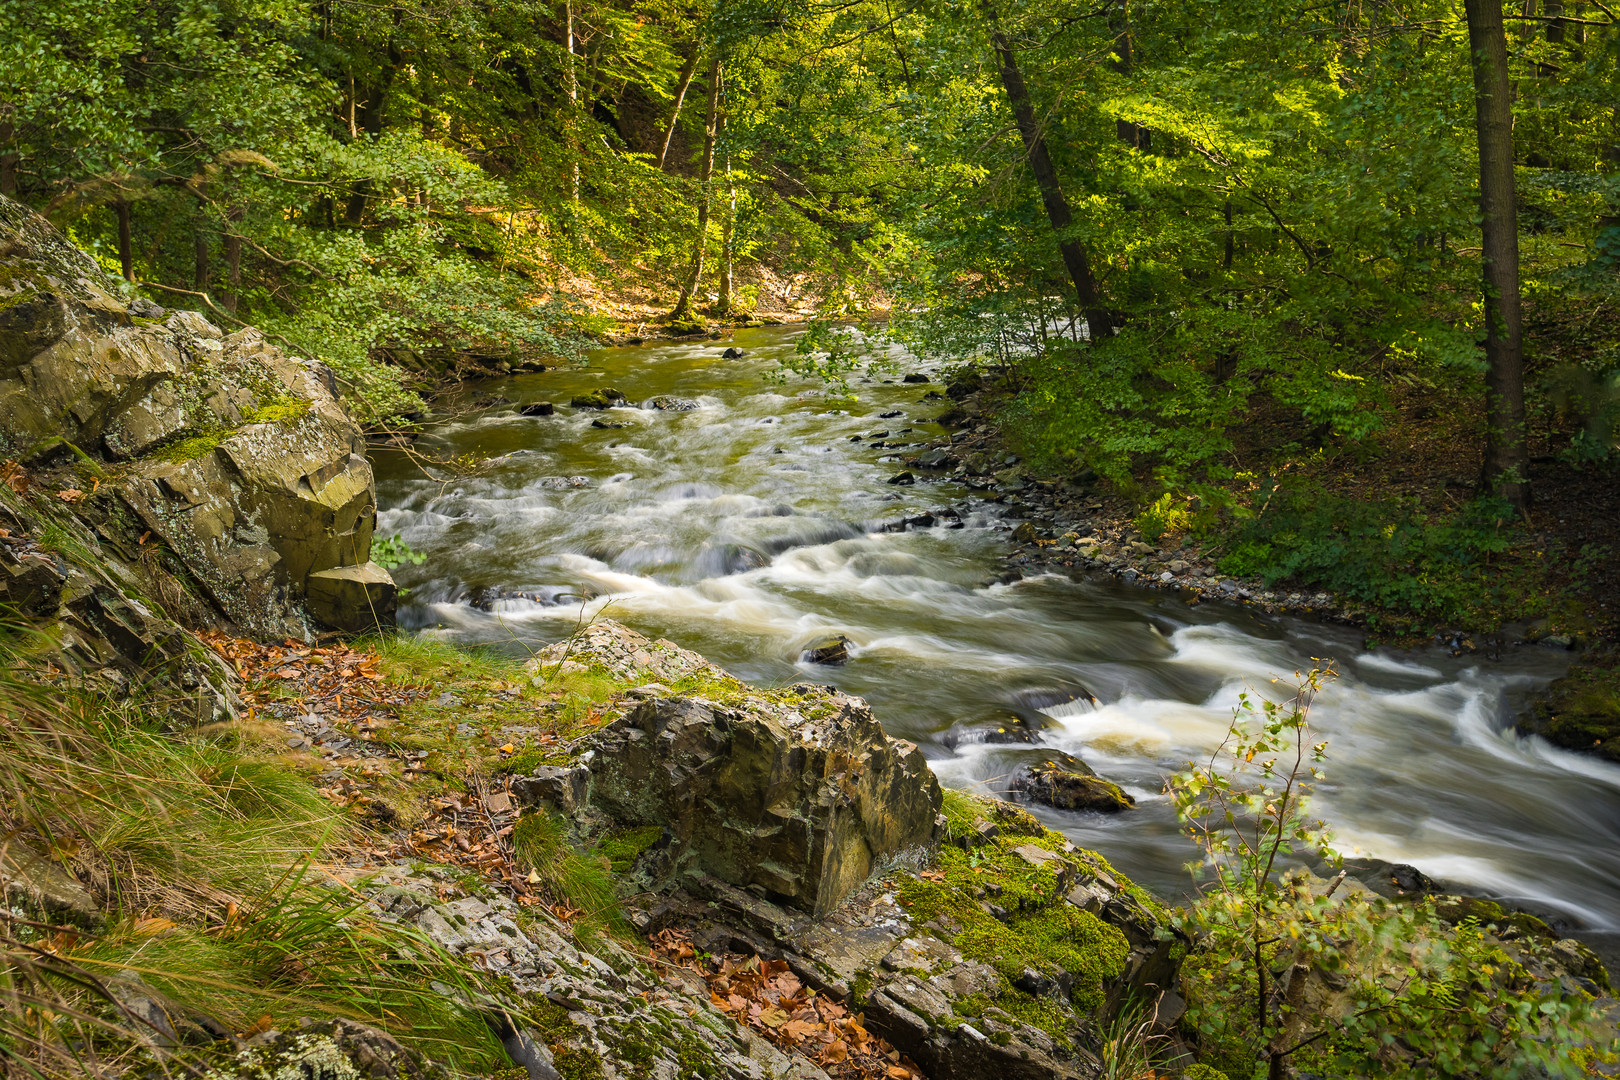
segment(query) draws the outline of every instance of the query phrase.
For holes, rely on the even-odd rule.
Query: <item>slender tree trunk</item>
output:
[[[721,74],[720,60],[717,53],[709,66],[704,148],[700,171],[701,197],[692,265],[676,306],[669,317],[671,322],[691,319],[691,303],[702,276],[704,266],[707,232],[710,217],[712,197],[711,188],[717,131],[717,115]]]
[[[570,109],[567,125],[569,133],[568,142],[571,160],[571,199],[577,203],[580,195],[580,175],[579,152],[576,144],[579,101],[579,82],[576,64],[576,42],[573,0],[565,0],[565,25],[567,62],[566,77]]]
[[[224,237],[224,254],[227,270],[227,290],[222,299],[221,304],[225,309],[234,314],[239,310],[241,287],[241,264],[242,242],[238,234],[239,225],[245,215],[245,208],[238,206],[231,209],[227,215],[227,231]]]
[[[121,199],[113,203],[117,222],[119,260],[123,277],[132,284],[135,280],[133,267],[131,229],[131,211],[129,202]]]
[[[206,204],[201,197],[204,188],[199,187],[198,216],[194,226],[194,289],[199,292],[208,293],[211,282],[210,251],[210,238],[206,213]]]
[[[1486,440],[1481,484],[1523,510],[1530,500],[1524,397],[1518,239],[1516,219],[1511,103],[1507,52],[1500,0],[1465,0],[1476,97],[1476,112],[1480,167],[1484,301],[1486,328]]]
[[[0,122],[0,193],[8,197],[16,197],[18,190],[18,179],[17,175],[19,158],[13,148],[15,133],[13,124],[9,121]]]
[[[658,159],[658,166],[660,170],[664,169],[672,139],[678,123],[686,93],[689,87],[702,51],[700,45],[694,44],[692,55],[686,59],[681,70],[672,108],[672,113],[663,138]]]
[[[1090,338],[1094,342],[1113,336],[1112,322],[1097,292],[1086,252],[1082,244],[1072,238],[1072,215],[1035,115],[1027,89],[1010,42],[995,22],[993,10],[986,8],[992,23],[991,40],[998,58],[1001,78],[1051,225],[1058,238],[1059,247],[1074,288],[1079,306],[1086,319]]]
[[[725,172],[729,204],[722,226],[722,264],[719,294],[715,309],[716,314],[723,317],[731,315],[733,299],[734,243],[737,201],[736,190],[732,180],[730,155],[728,150],[726,157]]]

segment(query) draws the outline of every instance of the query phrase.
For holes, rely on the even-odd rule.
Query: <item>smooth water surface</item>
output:
[[[826,682],[868,698],[891,733],[921,743],[945,784],[994,789],[1019,762],[1067,751],[1128,788],[1139,808],[1119,816],[1042,811],[1042,818],[1166,897],[1186,892],[1192,847],[1177,831],[1162,777],[1220,742],[1241,691],[1267,692],[1316,657],[1334,660],[1341,677],[1320,697],[1312,722],[1329,741],[1329,762],[1317,804],[1347,853],[1415,865],[1433,877],[1557,916],[1612,956],[1620,924],[1620,769],[1514,735],[1510,711],[1525,694],[1559,674],[1566,660],[1544,649],[1510,649],[1498,658],[1361,651],[1359,634],[1306,621],[1261,618],[1227,605],[1187,606],[1169,594],[1053,575],[996,585],[1006,534],[1002,518],[963,487],[931,478],[908,488],[886,483],[902,469],[892,450],[942,438],[926,386],[856,381],[857,405],[832,401],[810,382],[766,383],[797,331],[771,328],[738,332],[734,341],[597,350],[588,367],[483,384],[467,395],[514,401],[439,428],[419,445],[424,453],[494,457],[470,477],[441,481],[396,451],[377,454],[382,533],[399,533],[428,560],[395,572],[410,594],[400,610],[404,626],[519,651],[566,637],[583,617],[602,614],[696,650],[755,683]],[[852,660],[840,669],[799,663],[803,649],[831,633],[850,638]],[[571,395],[607,385],[627,393],[631,406],[597,412],[567,408]],[[961,526],[883,532],[881,523],[955,507]],[[525,419],[515,408],[538,399],[558,402],[556,416]],[[660,395],[688,399],[689,411],[637,407]],[[1036,746],[989,741],[1031,727],[1041,731]],[[745,359],[721,359],[725,343],[748,350]]]

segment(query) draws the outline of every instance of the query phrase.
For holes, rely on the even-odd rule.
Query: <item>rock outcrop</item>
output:
[[[1160,1029],[1171,1029],[1183,1008],[1174,987],[1185,943],[1149,896],[1122,879],[1097,855],[1076,848],[1016,806],[957,794],[945,798],[916,748],[886,736],[863,703],[823,687],[800,685],[772,691],[748,687],[693,653],[603,620],[545,651],[530,665],[538,680],[588,674],[628,684],[625,710],[576,743],[571,756],[511,782],[511,791],[523,802],[564,812],[592,845],[657,826],[657,838],[625,856],[626,914],[643,933],[681,932],[708,954],[754,954],[786,965],[801,983],[855,1011],[934,1080],[1090,1078],[1099,1063],[1084,1051],[1092,1031],[1125,1001],[1158,1003]]]
[[[642,688],[640,705],[592,735],[579,759],[589,771],[588,804],[625,827],[661,826],[671,839],[665,853],[670,872],[690,864],[732,885],[759,888],[768,896],[817,915],[828,913],[879,868],[910,853],[925,853],[937,844],[943,824],[939,784],[916,745],[888,737],[863,701],[806,683],[769,692],[748,688],[696,654],[646,638],[614,623],[597,623],[574,641],[547,649],[534,663],[541,673],[572,662],[623,679],[659,678],[694,687],[689,695],[665,686]]]
[[[9,460],[2,499],[14,528],[6,539],[32,538],[33,545],[8,545],[0,581],[9,599],[41,618],[75,605],[118,610],[78,613],[78,621],[131,623],[131,650],[164,636],[151,619],[229,626],[259,636],[309,638],[318,624],[354,630],[392,621],[393,586],[385,571],[368,563],[376,504],[362,433],[337,399],[335,378],[323,366],[286,355],[251,327],[227,334],[193,311],[168,312],[142,299],[127,300],[90,257],[72,246],[40,217],[0,197],[0,457]],[[94,581],[97,566],[104,566],[117,581]]]

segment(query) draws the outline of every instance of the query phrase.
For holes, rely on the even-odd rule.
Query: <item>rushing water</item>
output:
[[[718,342],[596,351],[590,367],[482,384],[473,396],[502,395],[514,401],[438,429],[420,448],[434,454],[494,457],[468,478],[438,481],[397,452],[378,455],[382,533],[398,532],[428,560],[395,573],[410,592],[400,615],[405,626],[518,651],[567,636],[583,616],[605,615],[699,651],[752,682],[828,681],[870,700],[890,732],[921,743],[945,784],[993,788],[1019,763],[1066,751],[1130,790],[1139,808],[1118,816],[1042,811],[1045,820],[1167,897],[1186,891],[1190,847],[1177,831],[1162,777],[1218,743],[1242,691],[1265,692],[1316,657],[1334,659],[1341,676],[1320,698],[1312,720],[1331,746],[1317,805],[1347,852],[1416,866],[1435,878],[1555,916],[1613,957],[1620,934],[1620,769],[1514,735],[1509,717],[1524,695],[1557,675],[1565,661],[1542,648],[1509,649],[1498,658],[1362,651],[1358,634],[1304,620],[1263,618],[1221,603],[1189,607],[1169,594],[1056,575],[997,585],[1006,524],[952,482],[896,487],[891,445],[939,439],[938,404],[919,402],[927,386],[858,382],[859,404],[840,408],[807,383],[767,384],[794,331],[764,328],[735,335],[747,358],[724,361]],[[697,404],[685,412],[632,406],[596,412],[566,408],[571,395],[611,385],[637,403],[668,394]],[[831,633],[851,639],[851,662],[836,669],[799,663],[803,649]],[[951,507],[961,516],[933,527],[885,533],[880,524]],[[1036,746],[986,741],[1014,726],[1041,728]],[[515,408],[538,399],[558,402],[556,416],[525,418]]]

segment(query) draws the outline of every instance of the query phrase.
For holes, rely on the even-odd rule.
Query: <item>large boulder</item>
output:
[[[876,870],[908,853],[924,852],[937,844],[943,826],[940,786],[916,745],[888,737],[864,701],[806,683],[771,691],[751,689],[694,654],[665,642],[654,642],[617,624],[598,622],[587,634],[542,653],[534,665],[544,676],[571,664],[637,683],[661,678],[676,685],[646,688],[641,703],[591,736],[581,759],[589,770],[588,803],[622,826],[662,825],[671,840],[666,850],[670,868],[693,867],[734,886],[757,887],[774,899],[820,916],[836,907]]]
[[[31,474],[63,473],[55,482],[91,490],[75,509],[95,535],[147,577],[162,576],[204,603],[190,612],[259,636],[310,638],[314,625],[304,605],[311,574],[368,564],[376,513],[373,480],[361,432],[337,399],[335,378],[322,365],[287,355],[250,327],[228,335],[195,312],[167,312],[144,300],[127,300],[90,257],[72,246],[40,217],[0,197],[0,454]],[[391,608],[393,584],[379,567],[363,573],[375,608]],[[7,586],[33,601],[38,586],[12,572]]]

